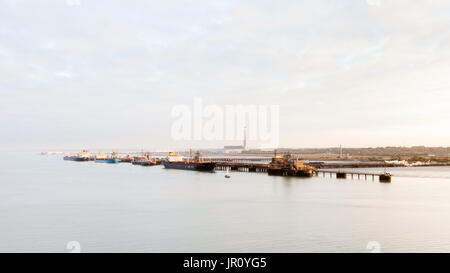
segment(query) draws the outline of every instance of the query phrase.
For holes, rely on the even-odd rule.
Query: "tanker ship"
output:
[[[188,170],[203,171],[213,171],[216,166],[216,163],[212,162],[206,162],[201,160],[200,157],[199,153],[196,153],[192,159],[192,155],[187,161],[181,155],[177,155],[171,152],[168,157],[166,161],[162,162],[165,168],[174,169]]]
[[[91,159],[88,152],[85,150],[81,151],[83,152],[76,154],[78,155],[72,155],[66,156],[62,159],[69,161],[87,161],[91,160]]]
[[[115,152],[114,154],[114,151],[110,157],[106,155],[101,153],[96,155],[95,160],[93,160],[97,163],[118,163],[119,161],[118,157],[117,159]]]

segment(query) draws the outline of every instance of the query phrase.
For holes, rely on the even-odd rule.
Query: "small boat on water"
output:
[[[78,155],[73,155],[65,156],[63,159],[67,161],[90,161],[91,159],[88,152],[85,150],[81,151],[83,152],[76,154]]]
[[[187,160],[183,159],[182,155],[177,155],[171,152],[168,157],[166,161],[163,162],[164,167],[170,169],[192,170],[199,171],[212,171],[216,168],[216,163],[203,161],[200,158],[200,154],[196,153],[193,158],[191,157]]]
[[[106,156],[108,155],[102,154],[97,154],[94,160],[97,163],[117,163],[119,162],[119,158],[116,157],[114,152],[111,157]]]
[[[225,178],[231,178],[231,176],[229,174],[229,170],[227,167]]]

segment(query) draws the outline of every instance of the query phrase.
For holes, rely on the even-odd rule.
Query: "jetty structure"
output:
[[[305,164],[304,162],[293,158],[290,154],[287,154],[282,157],[276,157],[276,155],[268,165],[267,171],[269,175],[292,176],[308,177],[312,177],[317,170],[315,168]]]
[[[270,175],[287,176],[312,177],[318,170],[314,167],[307,164],[305,162],[293,157],[288,153],[278,157],[276,153],[271,159],[265,158],[244,158],[226,159],[222,158],[217,160],[211,159],[216,162],[218,170],[226,170],[250,172],[266,172]],[[261,161],[258,164],[257,161]]]
[[[242,155],[230,156],[216,155],[205,157],[201,157],[199,152],[193,154],[191,149],[188,157],[170,152],[168,156],[158,153],[154,153],[150,157],[150,153],[136,154],[133,157],[130,153],[124,154],[121,157],[116,153],[105,154],[101,153],[93,156],[84,151],[74,156],[73,155],[64,157],[64,160],[80,161],[88,161],[92,160],[103,163],[116,163],[120,162],[143,166],[153,166],[163,164],[166,169],[178,169],[187,170],[206,171],[210,172],[216,170],[220,171],[261,172],[276,176],[308,177],[319,176],[319,175],[333,177],[340,179],[354,178],[374,181],[377,176],[379,181],[389,183],[392,179],[392,174],[385,172],[378,173],[365,170],[367,169],[356,170],[359,168],[366,168],[375,167],[382,168],[399,166],[385,162],[368,162],[336,161],[332,162],[322,161],[308,161],[292,155],[288,152],[277,156],[277,150],[272,157],[264,156],[248,156]]]
[[[390,183],[392,175],[386,172],[380,173],[375,173],[364,171],[359,172],[354,170],[350,171],[338,169],[341,168],[357,168],[358,164],[352,163],[351,165],[347,164],[336,164],[334,163],[329,165],[324,162],[306,162],[293,157],[288,153],[278,157],[276,153],[269,163],[267,158],[241,158],[243,157],[210,159],[216,163],[216,170],[226,170],[246,172],[265,172],[271,175],[285,176],[308,177],[319,176],[321,173],[324,177],[327,175],[340,179],[345,179],[349,177],[368,180],[369,177],[374,181],[377,176],[380,182]],[[375,167],[386,167],[386,165],[378,165]]]
[[[379,182],[387,183],[390,183],[392,179],[392,174],[389,173],[385,171],[386,172],[378,173],[363,172],[353,171],[348,171],[338,170],[328,169],[320,170],[320,169],[314,174],[318,177],[320,173],[325,178],[328,174],[331,179],[333,176],[338,179],[345,179],[349,178],[354,179],[362,179],[366,180],[370,179],[374,182],[376,176],[377,178],[378,176]]]

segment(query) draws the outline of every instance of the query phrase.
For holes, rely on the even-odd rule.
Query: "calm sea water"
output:
[[[360,180],[337,180],[329,177],[299,178],[272,177],[266,174],[233,172],[231,179],[224,179],[224,172],[206,173],[165,169],[161,166],[143,167],[124,163],[113,165],[89,162],[64,162],[61,156],[44,156],[32,154],[0,153],[0,252],[68,252],[66,246],[69,241],[79,241],[82,252],[368,252],[367,243],[375,240],[384,252],[450,252],[450,167],[399,168],[390,170],[395,176],[391,184]]]

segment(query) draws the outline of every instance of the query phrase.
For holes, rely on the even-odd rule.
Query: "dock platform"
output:
[[[354,172],[335,170],[320,170],[320,169],[316,171],[316,176],[320,176],[320,172],[324,177],[328,176],[328,174],[331,179],[334,175],[337,179],[345,179],[349,177],[352,179],[362,179],[367,180],[371,178],[373,182],[377,176],[379,178],[379,182],[389,183],[391,180],[392,175],[387,173],[376,173],[358,172]]]
[[[314,173],[315,176],[323,175],[323,177],[327,177],[341,179],[359,179],[370,180],[374,181],[377,176],[379,181],[379,182],[390,183],[392,175],[385,173],[374,173],[364,172],[350,171],[346,171],[327,169],[317,169]],[[242,162],[241,160],[237,161],[228,160],[224,161],[214,161],[216,164],[216,170],[226,171],[227,170],[231,171],[248,172],[268,172],[268,163],[262,163]]]

